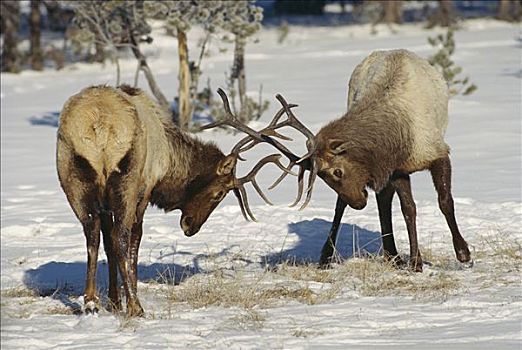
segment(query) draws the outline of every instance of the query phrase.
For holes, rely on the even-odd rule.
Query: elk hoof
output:
[[[325,252],[323,251],[320,258],[319,264],[319,268],[324,269],[330,269],[333,262],[333,256],[331,252]]]
[[[473,267],[474,265],[474,260],[470,259],[469,261],[463,262],[461,264],[462,268],[465,269],[469,269]]]
[[[322,259],[319,263],[319,269],[327,270],[328,269],[332,268],[332,264],[330,260],[326,261],[322,261]]]
[[[456,256],[459,261],[463,263],[466,263],[471,261],[471,258],[470,253],[468,248],[467,247],[463,249],[456,250]]]
[[[99,311],[99,309],[97,303],[94,301],[89,301],[85,304],[84,311],[85,315],[90,315],[97,316]]]
[[[410,259],[410,267],[412,271],[417,272],[422,272],[423,270],[423,263],[422,258],[418,257],[416,257],[418,258]]]

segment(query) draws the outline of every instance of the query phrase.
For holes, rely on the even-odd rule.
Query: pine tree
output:
[[[225,2],[223,10],[223,20],[220,25],[222,29],[234,35],[234,60],[229,79],[229,85],[232,89],[237,81],[237,89],[240,105],[238,116],[241,121],[245,122],[254,117],[258,118],[264,107],[257,104],[246,96],[246,92],[245,53],[245,47],[247,42],[247,38],[256,33],[261,27],[261,22],[263,18],[262,7],[255,6],[254,1],[248,0]],[[231,98],[234,99],[235,91],[231,91]]]
[[[139,70],[144,73],[152,92],[162,107],[169,109],[169,104],[158,85],[145,57],[140,48],[140,42],[152,42],[150,35],[151,29],[146,20],[142,1],[120,0],[103,1],[99,0],[92,1],[70,2],[75,8],[75,17],[74,21],[77,28],[74,32],[73,42],[80,45],[98,45],[98,49],[103,49],[105,53],[117,65],[117,84],[119,84],[120,77],[119,64],[119,57],[121,49],[128,48],[132,51],[138,63]]]
[[[428,42],[433,46],[439,48],[439,51],[429,58],[428,61],[441,72],[447,82],[451,97],[459,94],[468,95],[472,93],[477,89],[476,85],[469,82],[469,77],[461,78],[456,77],[463,71],[461,67],[455,65],[455,63],[451,57],[455,51],[454,29],[450,26],[445,35],[441,34],[435,37],[429,37]]]
[[[144,6],[145,12],[148,17],[163,20],[165,20],[166,30],[177,38],[178,48],[179,69],[178,76],[179,83],[178,92],[178,113],[177,117],[179,125],[182,129],[188,129],[194,110],[194,106],[193,101],[197,92],[197,84],[200,72],[199,67],[201,60],[197,64],[190,61],[187,39],[187,32],[195,25],[201,25],[206,30],[207,36],[202,45],[200,57],[201,58],[205,50],[206,43],[210,33],[216,29],[220,20],[220,12],[223,6],[223,2],[217,1],[191,0],[193,1],[145,1]]]

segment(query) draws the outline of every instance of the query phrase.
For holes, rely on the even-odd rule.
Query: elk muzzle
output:
[[[365,208],[367,204],[368,193],[366,189],[361,190],[363,191],[358,191],[355,193],[351,191],[348,195],[344,193],[340,192],[338,192],[338,194],[344,202],[345,202],[352,208],[356,210],[361,210]]]
[[[185,235],[188,237],[195,235],[199,230],[199,227],[195,229],[192,225],[194,221],[194,218],[190,216],[183,216],[182,214],[182,217],[180,221],[180,225]]]

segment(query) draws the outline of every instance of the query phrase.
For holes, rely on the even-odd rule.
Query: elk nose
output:
[[[189,231],[190,229],[190,227],[194,220],[193,217],[184,217],[181,222],[181,227],[182,229],[185,233]]]

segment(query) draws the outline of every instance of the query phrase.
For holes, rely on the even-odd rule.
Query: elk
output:
[[[87,247],[87,270],[84,297],[84,310],[86,314],[98,313],[99,299],[96,293],[95,277],[101,229],[109,270],[109,309],[114,312],[122,310],[117,281],[119,271],[126,297],[126,313],[129,317],[142,316],[144,312],[137,295],[137,274],[138,252],[142,234],[143,215],[149,203],[167,212],[178,209],[182,212],[180,225],[186,236],[191,236],[197,233],[209,216],[231,189],[237,197],[244,218],[256,221],[249,207],[244,185],[250,182],[265,201],[269,202],[257,184],[255,176],[265,164],[273,163],[286,172],[290,172],[280,162],[280,154],[269,155],[260,160],[246,176],[237,178],[234,172],[241,152],[251,149],[244,144],[266,142],[280,146],[279,142],[244,125],[232,114],[226,94],[222,90],[218,90],[224,105],[228,124],[249,135],[235,146],[229,155],[225,155],[212,143],[205,143],[183,132],[172,123],[164,110],[146,94],[140,90],[123,85],[117,88],[106,86],[88,87],[67,100],[61,113],[57,137],[56,159],[59,182],[74,213],[82,225]],[[287,105],[276,113],[272,124],[279,121],[286,109],[293,107]],[[223,123],[218,122],[205,126],[210,129]],[[262,132],[271,134],[266,127]]]
[[[438,197],[439,207],[445,217],[453,238],[453,244],[457,259],[462,262],[470,262],[470,254],[467,243],[461,235],[455,218],[454,205],[451,190],[451,164],[449,156],[449,147],[443,140],[448,121],[448,89],[442,75],[425,60],[406,50],[374,51],[356,67],[349,81],[348,110],[342,117],[327,124],[312,138],[307,141],[308,153],[288,166],[289,171],[294,165],[299,165],[298,186],[298,196],[293,206],[300,201],[303,193],[303,179],[305,171],[310,171],[306,199],[301,208],[306,207],[310,199],[315,179],[317,175],[338,194],[333,223],[321,253],[320,264],[325,267],[331,262],[341,219],[347,205],[356,210],[361,210],[366,206],[368,197],[367,188],[375,190],[382,235],[384,257],[398,264],[402,264],[396,248],[392,226],[392,201],[394,194],[398,194],[402,212],[406,223],[410,246],[410,267],[415,271],[422,271],[422,258],[418,248],[416,224],[416,208],[410,185],[410,173],[429,169]],[[275,185],[286,176],[284,172]],[[292,111],[287,107],[287,114],[292,115]]]

